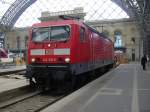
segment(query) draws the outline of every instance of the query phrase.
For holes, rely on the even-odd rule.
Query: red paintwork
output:
[[[70,60],[70,64],[79,63],[89,62],[101,60],[114,60],[114,57],[113,44],[111,40],[101,37],[97,34],[92,31],[81,22],[73,20],[61,20],[63,21],[44,22],[35,24],[31,27],[43,27],[54,26],[69,25],[71,28],[70,36],[68,41],[67,42],[63,42],[59,41],[60,42],[55,41],[39,43],[34,43],[31,41],[31,37],[32,33],[30,28],[30,37],[28,45],[28,64],[31,64],[31,58],[37,58],[37,63],[65,63],[65,61],[63,61],[66,57],[69,57],[71,61]],[[35,56],[30,56],[30,50],[33,49],[55,49],[58,48],[70,48],[70,55],[62,55],[57,56],[53,55]],[[79,34],[80,28],[81,26],[85,28],[85,40],[82,42],[80,42]],[[58,61],[58,58],[62,58],[62,61]],[[49,62],[43,61],[41,60],[47,60],[45,59],[49,60]],[[49,48],[48,45],[50,42],[51,46]]]

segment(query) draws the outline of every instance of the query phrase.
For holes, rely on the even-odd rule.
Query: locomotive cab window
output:
[[[34,28],[32,31],[32,41],[36,42],[40,42],[49,40],[49,28]]]
[[[57,41],[68,40],[70,33],[70,27],[68,26],[51,26],[48,28],[43,28],[45,27],[41,28],[34,28],[32,31],[32,41],[36,42],[51,41]]]
[[[82,43],[85,39],[85,30],[82,26],[80,29],[80,40]]]
[[[69,26],[55,26],[51,27],[51,34],[50,32],[51,36],[50,34],[50,40],[67,40],[68,39],[70,34],[70,30]]]

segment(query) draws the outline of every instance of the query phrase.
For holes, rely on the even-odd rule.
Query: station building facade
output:
[[[143,47],[142,36],[140,32],[140,30],[137,25],[135,20],[130,19],[121,19],[117,20],[113,20],[97,21],[93,21],[87,22],[88,24],[96,29],[100,32],[102,32],[106,34],[114,43],[114,46],[116,51],[120,51],[124,52],[124,54],[129,61],[136,61],[140,60],[141,57],[143,53]]]

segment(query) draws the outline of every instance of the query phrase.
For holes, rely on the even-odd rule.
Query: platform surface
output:
[[[5,76],[1,75],[0,78],[0,93],[2,93],[9,90],[15,89],[20,87],[25,86],[29,84],[26,80],[25,77],[17,75],[17,76],[13,74],[10,74],[10,76],[8,75],[3,75]],[[3,67],[0,67],[0,74],[2,74],[6,72],[9,72],[18,70],[22,70],[26,69],[26,66],[7,66]]]
[[[144,71],[143,71],[141,66],[138,64],[124,64],[122,65],[121,65],[115,69],[107,73],[103,76],[90,83],[79,90],[66,97],[52,105],[42,111],[43,112],[150,112],[150,70]]]
[[[0,69],[0,73],[12,71],[18,70],[22,70],[26,69],[26,65],[22,65],[20,66],[6,66],[2,67],[1,65]]]

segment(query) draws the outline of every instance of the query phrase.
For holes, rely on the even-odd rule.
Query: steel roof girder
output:
[[[9,8],[3,16],[0,22],[2,24],[6,26],[9,26],[13,27],[13,26],[24,11],[31,5],[38,0],[16,0]]]

